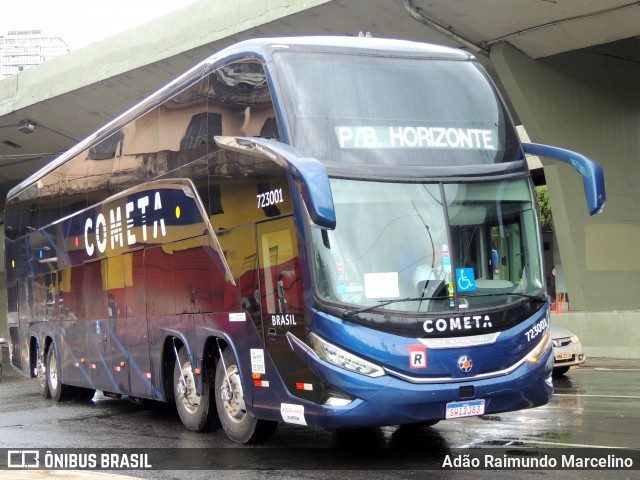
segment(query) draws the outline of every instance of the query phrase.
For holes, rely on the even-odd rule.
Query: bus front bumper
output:
[[[335,366],[317,357],[304,343],[290,342],[293,348],[307,366],[326,383],[352,396],[353,400],[346,405],[337,407],[308,402],[292,396],[289,401],[304,406],[306,425],[329,429],[358,428],[391,425],[417,424],[445,419],[447,403],[484,400],[484,415],[535,407],[547,404],[553,393],[551,377],[553,359],[550,350],[536,363],[524,362],[508,374],[477,380],[462,379],[456,382],[438,383],[413,383],[389,374],[374,378],[349,371]]]

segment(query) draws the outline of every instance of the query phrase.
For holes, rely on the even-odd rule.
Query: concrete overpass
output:
[[[504,0],[473,2],[458,0],[238,0],[234,2],[202,0],[169,15],[0,81],[0,196],[33,171],[190,66],[229,44],[247,37],[322,34],[354,34],[367,30],[377,36],[403,38],[445,44],[472,51],[491,71],[532,140],[578,150],[598,160],[604,167],[608,189],[608,202],[603,214],[592,219],[586,214],[580,178],[570,168],[542,159],[554,214],[556,235],[573,311],[555,318],[582,336],[590,355],[640,358],[640,178],[640,39],[640,3],[621,0],[511,0],[506,9]],[[17,129],[26,119],[36,126],[31,134]]]

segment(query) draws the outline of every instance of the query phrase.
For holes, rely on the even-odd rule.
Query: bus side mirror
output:
[[[594,215],[601,212],[606,202],[606,192],[604,175],[602,168],[599,164],[587,157],[576,152],[556,147],[541,144],[529,143],[522,144],[525,153],[539,156],[543,156],[559,160],[570,164],[582,175],[586,199],[590,215]]]
[[[336,220],[333,199],[329,180],[326,170],[321,162],[286,144],[273,140],[251,137],[234,137],[216,136],[215,141],[220,148],[241,152],[271,161],[285,169],[301,186],[301,195],[310,218],[314,225],[324,229],[334,229],[336,225]]]

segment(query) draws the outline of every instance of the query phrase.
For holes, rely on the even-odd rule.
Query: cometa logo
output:
[[[466,373],[472,370],[473,364],[472,360],[468,356],[464,355],[459,358],[457,364],[458,364],[458,368],[464,373]]]
[[[476,316],[453,317],[446,319],[441,318],[436,320],[430,319],[424,322],[423,327],[426,333],[441,332],[450,332],[474,330],[492,328],[492,323],[490,317],[487,315],[474,315]]]
[[[140,227],[142,242],[147,241],[149,235],[148,226],[148,219],[149,211],[155,211],[162,210],[161,193],[156,191],[153,195],[153,208],[150,208],[151,199],[149,195],[139,198],[135,201],[127,202],[124,208],[124,216],[120,206],[108,210],[109,223],[102,211],[94,218],[89,218],[85,221],[84,234],[85,248],[87,255],[92,256],[95,252],[96,246],[99,253],[105,253],[108,248],[112,250],[117,246],[121,247],[125,245],[130,246],[138,242],[137,234],[133,231],[133,227]],[[164,218],[155,218],[151,226],[152,230],[151,235],[153,239],[166,236],[166,228]],[[140,225],[134,225],[134,215],[140,217]]]

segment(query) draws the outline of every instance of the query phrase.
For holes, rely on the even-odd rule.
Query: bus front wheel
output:
[[[197,393],[195,385],[195,379],[192,365],[185,348],[181,347],[178,354],[174,369],[174,397],[179,416],[182,422],[188,430],[195,431],[203,431],[208,429],[212,426],[214,416],[210,414],[210,385],[205,381],[202,395]]]
[[[277,427],[277,422],[257,419],[247,409],[237,362],[229,347],[222,352],[222,359],[219,359],[216,369],[215,384],[215,398],[218,415],[224,431],[231,440],[238,443],[254,443],[267,440],[275,431]]]

